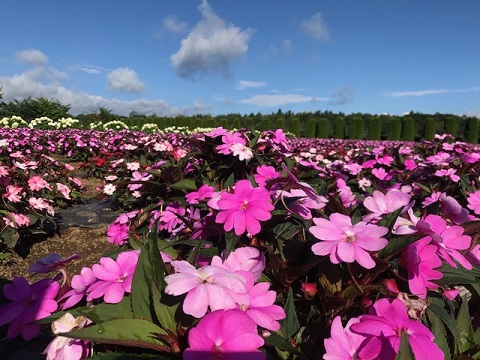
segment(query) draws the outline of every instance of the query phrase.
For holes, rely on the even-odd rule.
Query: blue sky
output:
[[[117,114],[127,115],[131,112],[172,116],[182,114],[209,113],[213,115],[236,113],[272,113],[278,110],[295,112],[324,110],[347,113],[394,114],[400,115],[409,111],[480,116],[480,0],[392,1],[370,0],[361,1],[331,0],[264,0],[260,1],[204,0],[167,1],[163,0],[76,0],[0,0],[2,11],[0,51],[0,84],[3,88],[4,100],[21,99],[29,96],[55,99],[70,106],[73,114],[93,112],[104,106]]]

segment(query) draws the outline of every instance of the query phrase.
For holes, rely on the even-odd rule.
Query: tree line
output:
[[[210,128],[221,126],[227,129],[249,128],[261,131],[280,128],[299,137],[320,138],[338,138],[378,140],[402,140],[409,141],[432,140],[435,134],[450,134],[459,140],[477,144],[479,139],[479,119],[475,117],[461,116],[450,114],[426,114],[413,112],[400,116],[383,114],[379,115],[360,113],[345,114],[341,112],[336,113],[329,111],[303,112],[295,113],[281,110],[268,114],[257,113],[243,114],[235,113],[220,115],[198,114],[188,116],[182,115],[171,117],[154,115],[145,115],[133,112],[126,116],[117,115],[110,110],[102,107],[92,113],[73,116],[70,113],[70,106],[62,104],[57,101],[44,98],[29,98],[7,102],[1,101],[2,95],[0,88],[0,119],[4,117],[19,116],[28,122],[34,119],[45,116],[54,120],[64,117],[73,117],[79,120],[78,127],[88,128],[89,124],[93,122],[106,122],[114,120],[119,120],[123,122],[131,129],[140,129],[143,125],[148,123],[157,125],[159,129],[165,129],[173,126],[188,128],[192,130],[198,128]]]

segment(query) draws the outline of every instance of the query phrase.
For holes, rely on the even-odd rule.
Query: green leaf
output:
[[[78,310],[79,315],[82,315],[86,317],[96,323],[100,323],[116,319],[133,319],[133,315],[131,307],[131,301],[130,297],[125,296],[120,303],[114,304],[101,303],[92,307],[86,307],[73,310]],[[73,312],[72,315],[76,315]]]
[[[401,213],[403,211],[403,207],[399,209],[390,214],[387,215],[380,220],[377,225],[386,227],[391,231],[398,217]]]
[[[379,258],[386,259],[390,257],[421,238],[421,236],[417,235],[412,235],[410,236],[400,236],[392,237],[389,241],[386,247],[379,251],[378,254]]]
[[[179,306],[181,297],[170,296],[159,291],[155,284],[152,284],[151,290],[152,298],[153,305],[156,317],[161,327],[167,330],[173,334],[177,334],[177,328],[178,324],[175,318],[175,314]]]
[[[133,278],[132,284],[131,297],[132,310],[135,315],[135,317],[145,319],[151,322],[153,321],[151,311],[151,305],[150,307],[151,299],[150,284],[152,284],[153,272],[152,265],[150,262],[150,243],[147,242],[141,250]]]
[[[286,313],[286,318],[282,322],[282,326],[279,332],[287,339],[289,338],[299,330],[300,326],[295,307],[294,303],[293,292],[290,287],[284,309]]]
[[[399,350],[395,359],[396,360],[415,360],[411,347],[409,343],[408,336],[406,332],[402,330],[401,342]]]
[[[302,355],[300,351],[296,348],[286,339],[277,333],[273,333],[265,339],[265,343],[269,345],[273,346],[281,350],[283,350],[287,351],[292,354],[295,354],[300,356]]]
[[[166,332],[160,327],[146,320],[138,319],[116,319],[93,325],[71,332],[61,335],[72,338],[87,340],[100,343],[108,344],[112,344],[137,347],[159,351],[170,352],[170,347],[158,338],[158,334],[166,335]]]
[[[456,327],[455,340],[458,351],[458,355],[466,352],[475,347],[473,330],[468,306],[468,301],[464,298],[461,305],[456,321]]]
[[[180,190],[189,190],[193,191],[197,190],[197,188],[194,180],[192,179],[183,179],[171,185],[170,184],[170,188]]]
[[[229,232],[225,234],[225,240],[226,244],[225,253],[225,259],[234,249],[236,244],[237,244],[239,237],[233,233],[232,233]]]
[[[445,264],[435,270],[441,271],[444,276],[440,279],[434,282],[440,285],[465,284],[476,284],[480,283],[480,269],[476,268],[467,271],[467,270],[460,266],[458,268],[454,268],[446,264]]]
[[[436,314],[431,311],[426,310],[426,314],[428,319],[430,323],[430,328],[432,332],[435,337],[435,342],[443,352],[446,360],[451,360],[451,354],[449,346],[447,340],[447,336],[445,327],[442,321]]]
[[[441,319],[453,336],[455,333],[455,321],[453,316],[443,307],[446,304],[442,300],[431,297],[426,298],[430,301],[430,305],[428,307],[426,311],[427,313],[431,311],[432,312]]]

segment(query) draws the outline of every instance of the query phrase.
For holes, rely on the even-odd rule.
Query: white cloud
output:
[[[416,91],[393,92],[388,95],[391,97],[417,97],[421,96],[441,94],[454,93],[458,93],[471,92],[480,91],[480,87],[472,87],[474,88],[454,89],[431,89]]]
[[[282,43],[282,51],[287,54],[292,53],[293,49],[293,42],[289,39],[285,39]]]
[[[251,81],[241,80],[238,82],[238,86],[237,84],[236,89],[241,90],[249,88],[256,88],[268,85],[264,82],[257,82]]]
[[[127,68],[118,68],[114,70],[107,76],[108,80],[109,89],[112,90],[130,92],[139,92],[144,89],[144,85],[142,81],[138,77],[135,71],[131,69]]]
[[[164,28],[168,31],[173,33],[178,34],[186,32],[188,28],[188,24],[179,20],[174,16],[168,16],[163,19],[162,23]]]
[[[275,107],[295,103],[318,102],[323,101],[327,101],[331,99],[327,98],[321,98],[296,94],[276,94],[272,95],[268,94],[264,94],[262,95],[256,95],[248,99],[239,100],[241,103],[259,106],[264,107]]]
[[[106,98],[101,96],[88,94],[84,92],[73,91],[63,86],[59,82],[59,72],[53,69],[48,69],[43,66],[39,66],[16,75],[4,77],[0,77],[0,84],[3,88],[3,101],[8,102],[12,101],[16,99],[20,100],[30,97],[41,97],[58,100],[61,103],[70,106],[70,112],[75,115],[81,113],[90,113],[97,110],[101,107],[110,109],[116,114],[123,115],[127,115],[132,111],[142,114],[150,115],[154,113],[160,116],[166,116],[187,115],[197,113],[209,113],[212,109],[207,105],[195,100],[192,104],[182,107],[177,107],[172,105],[161,99],[147,100],[149,99],[139,99],[128,101]]]
[[[99,74],[106,71],[110,71],[110,69],[103,68],[98,66],[85,64],[78,64],[74,66],[73,65],[73,69],[84,72],[90,74]]]
[[[224,21],[214,13],[206,0],[203,0],[199,8],[202,15],[202,19],[189,34],[186,38],[182,40],[180,49],[170,57],[171,64],[175,71],[180,77],[194,80],[205,73],[218,72],[227,77],[230,76],[231,71],[230,68],[232,63],[242,59],[248,49],[248,43],[250,39],[252,31],[248,30],[242,31],[237,27],[231,24],[226,25]]]
[[[16,54],[16,59],[19,61],[29,63],[35,65],[41,66],[45,66],[48,62],[48,58],[44,53],[40,51],[35,49],[30,49],[32,50],[26,50],[18,51]]]
[[[330,35],[329,36],[329,31],[327,26],[324,22],[321,13],[315,13],[311,18],[304,20],[300,23],[301,27],[305,33],[315,40],[320,40],[324,41],[329,39]]]

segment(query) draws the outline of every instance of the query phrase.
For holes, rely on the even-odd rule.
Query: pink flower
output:
[[[84,340],[70,338],[62,336],[57,336],[50,342],[42,354],[46,356],[46,360],[61,360],[65,359],[72,360],[78,360],[85,359],[89,354],[89,342]],[[54,334],[59,334],[82,328],[88,323],[88,319],[82,316],[76,318],[68,312],[64,315],[51,323],[51,327]]]
[[[66,300],[61,306],[62,310],[64,310],[72,307],[82,300],[86,294],[88,289],[91,285],[95,283],[96,279],[91,268],[85,267],[81,269],[80,275],[74,275],[72,279],[71,284],[72,289],[65,293],[58,301],[61,302],[66,299]]]
[[[176,202],[168,205],[161,213],[159,225],[159,230],[166,230],[170,233],[175,233],[179,231],[185,227],[184,223],[180,217],[186,216],[186,209]]]
[[[42,177],[38,175],[33,175],[28,181],[29,188],[33,191],[38,191],[45,188],[50,189],[52,189],[51,188],[47,181],[45,181]]]
[[[286,315],[284,309],[278,305],[274,305],[277,295],[275,291],[269,290],[271,284],[267,282],[261,282],[254,285],[254,279],[252,274],[245,271],[239,272],[244,276],[247,281],[246,284],[246,289],[248,296],[248,304],[239,304],[239,308],[247,313],[248,316],[259,326],[272,331],[278,331],[281,326],[277,320],[285,319]]]
[[[87,289],[88,294],[87,301],[99,298],[103,296],[106,303],[118,303],[123,299],[125,292],[131,292],[131,288],[133,277],[138,260],[139,251],[126,251],[119,254],[116,260],[106,257],[102,257],[100,260],[100,264],[94,264],[92,268],[93,274],[98,280]]]
[[[264,255],[256,248],[247,246],[247,247],[238,248],[230,253],[228,257],[223,261],[219,256],[215,256],[212,258],[211,265],[221,267],[230,272],[234,272],[242,270],[251,273],[256,281],[260,278],[265,267],[266,260]]]
[[[355,204],[355,196],[352,192],[350,188],[346,183],[344,180],[339,178],[338,180],[337,178],[337,185],[340,199],[342,202],[343,206],[348,207],[349,207]]]
[[[425,237],[406,247],[402,254],[402,264],[407,268],[408,274],[408,282],[411,293],[416,295],[423,299],[426,297],[427,289],[436,289],[440,286],[430,281],[440,279],[444,276],[441,272],[434,269],[442,265],[442,261],[437,254],[437,246],[429,244],[431,239],[427,237]]]
[[[234,193],[223,192],[220,199],[217,204],[220,210],[216,217],[216,222],[224,224],[225,231],[235,230],[235,234],[238,236],[242,234],[246,231],[253,236],[261,231],[260,221],[265,221],[271,218],[271,212],[274,208],[271,202],[269,193],[267,189],[263,187],[253,188],[249,180],[239,180],[235,186]]]
[[[207,313],[208,307],[213,311],[235,308],[237,303],[248,303],[248,296],[245,287],[246,280],[242,275],[228,271],[221,267],[209,265],[203,267],[197,270],[194,266],[185,261],[172,261],[171,264],[175,269],[176,273],[166,276],[165,280],[167,284],[165,292],[170,295],[177,296],[187,293],[183,303],[183,311],[187,314],[191,315],[197,318],[201,318]]]
[[[325,338],[324,341],[326,352],[322,358],[326,360],[376,360],[381,350],[381,342],[376,338],[367,339],[367,337],[353,332],[350,329],[351,325],[360,321],[356,318],[351,319],[343,329],[342,325],[341,318],[338,316],[333,319],[330,332],[330,338]]]
[[[447,168],[449,169],[445,169],[437,170],[434,174],[435,176],[442,177],[447,177],[454,182],[459,182],[460,180],[460,176],[456,175],[456,171],[458,170],[451,168]]]
[[[127,224],[123,224],[118,222],[114,222],[109,225],[107,232],[107,241],[109,242],[120,246],[124,244],[128,243],[129,238],[128,235],[129,227]]]
[[[392,190],[384,194],[381,191],[375,190],[372,196],[365,198],[363,204],[371,213],[362,218],[364,221],[368,222],[372,220],[377,220],[382,219],[383,215],[390,214],[408,205],[411,198],[409,195],[397,190]]]
[[[13,222],[10,217],[3,217],[7,225],[13,228],[17,228],[21,226],[28,226],[30,223],[30,219],[29,217],[22,214],[10,213],[8,214],[13,217]]]
[[[247,143],[245,138],[241,136],[241,134],[237,132],[233,133],[234,134],[227,132],[222,136],[222,140],[223,144],[216,147],[216,150],[221,154],[227,155],[232,154],[235,149],[236,144],[243,145],[241,146],[246,146]]]
[[[356,261],[365,268],[370,269],[374,267],[375,263],[368,251],[377,251],[385,247],[388,242],[382,236],[388,233],[388,228],[362,222],[352,225],[351,218],[345,215],[338,213],[332,213],[328,220],[321,218],[313,218],[315,225],[309,228],[310,232],[318,239],[323,240],[313,245],[312,250],[315,254],[320,256],[329,254],[332,263],[337,264],[343,261],[349,263]]]
[[[196,191],[191,192],[186,195],[186,200],[188,204],[198,204],[200,200],[201,201],[203,200],[210,199],[212,195],[215,191],[214,187],[207,184],[204,184]]]
[[[71,189],[67,186],[61,183],[56,183],[57,188],[60,193],[67,199],[69,200],[71,199],[70,195]]]
[[[383,181],[387,181],[391,179],[392,179],[392,175],[390,172],[386,172],[384,168],[373,168],[372,170],[372,174],[378,179]]]
[[[471,263],[458,251],[469,249],[471,245],[472,238],[467,235],[463,235],[464,231],[464,228],[456,225],[448,226],[446,222],[441,216],[431,214],[426,217],[426,218],[417,222],[416,226],[419,231],[427,235],[432,240],[432,244],[437,245],[437,253],[452,267],[456,268],[457,264],[453,260],[455,260],[468,270],[472,269]]]
[[[188,336],[189,348],[186,349],[183,355],[185,360],[203,360],[211,359],[238,360],[242,359],[249,360],[262,360],[266,358],[266,354],[257,349],[264,345],[264,340],[258,334],[257,325],[242,311],[237,309],[225,310],[227,311],[220,310],[210,313],[200,320],[196,326],[190,330]]]
[[[292,203],[288,205],[288,210],[293,213],[297,214],[303,218],[307,220],[311,219],[312,217],[311,209],[315,209],[318,210],[324,208],[328,200],[322,196],[318,196],[314,199],[308,197],[304,190],[300,189],[292,189],[289,191],[283,191],[282,195],[287,198],[290,197],[299,198]]]
[[[19,202],[21,198],[21,196],[22,188],[15,185],[8,185],[6,188],[6,193],[2,195],[12,202]]]
[[[22,277],[14,277],[13,282],[3,287],[4,295],[11,303],[0,307],[0,326],[10,323],[9,329],[6,338],[10,340],[21,334],[23,339],[27,341],[35,337],[40,332],[40,324],[30,324],[33,322],[51,315],[59,307],[55,300],[60,287],[59,283],[51,280],[53,279],[44,279],[30,285],[26,279]]]
[[[472,210],[473,210],[475,214],[480,215],[480,190],[475,191],[477,192],[471,193],[470,193],[467,199],[468,203],[467,207]]]
[[[274,167],[272,166],[261,165],[256,168],[256,174],[254,174],[254,178],[258,185],[261,186],[266,186],[267,181],[271,179],[274,179],[280,177],[280,173],[276,171]]]
[[[360,316],[359,322],[351,325],[351,330],[356,333],[369,337],[377,337],[382,343],[382,350],[379,359],[394,359],[399,349],[401,340],[402,332],[406,332],[410,344],[416,360],[444,359],[444,354],[434,342],[434,336],[428,328],[420,322],[413,320],[408,317],[407,308],[401,300],[395,299],[391,302],[385,298],[377,301],[371,309],[370,314]]]

